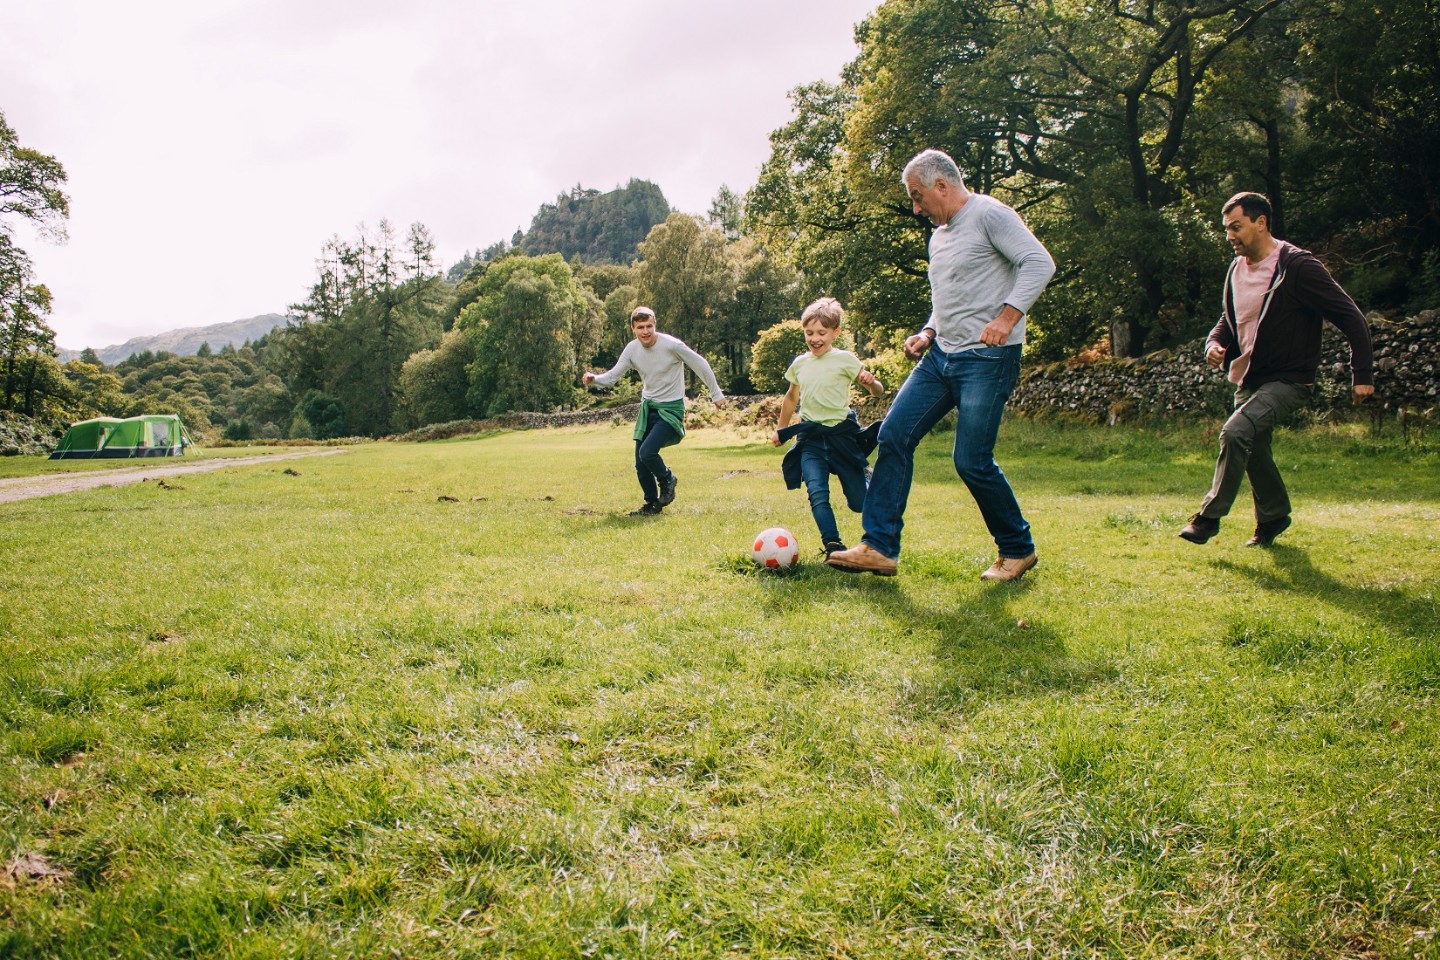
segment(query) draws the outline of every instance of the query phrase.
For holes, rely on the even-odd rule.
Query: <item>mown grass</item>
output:
[[[33,854],[68,876],[0,878],[0,956],[115,957],[1280,957],[1437,955],[1440,690],[1440,452],[1350,427],[1287,432],[1277,443],[1297,507],[1295,527],[1269,552],[1241,548],[1250,527],[1240,513],[1204,548],[1174,538],[1209,480],[1214,431],[1101,430],[1013,422],[1003,429],[1001,457],[1036,530],[1042,565],[1020,585],[981,585],[992,548],[940,436],[921,449],[899,578],[848,577],[822,566],[803,494],[783,490],[778,453],[757,437],[697,430],[670,457],[681,478],[678,502],[660,518],[624,517],[637,503],[627,428],[563,429],[421,445],[372,444],[334,456],[185,477],[178,491],[138,485],[18,502],[0,511],[0,862]],[[748,563],[748,538],[773,523],[791,527],[807,545],[803,565],[782,577]]]

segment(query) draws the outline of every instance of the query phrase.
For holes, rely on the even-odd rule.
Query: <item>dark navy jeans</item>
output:
[[[956,410],[958,418],[953,450],[954,467],[974,498],[1002,558],[1023,558],[1035,552],[1029,525],[1007,480],[994,458],[993,451],[1006,401],[1018,382],[1022,346],[985,347],[948,354],[933,345],[921,359],[897,394],[880,430],[878,452],[863,511],[864,541],[886,556],[899,558],[904,515],[913,478],[914,451],[920,442],[949,411]]]
[[[657,502],[659,498],[659,482],[669,477],[669,470],[658,452],[665,446],[675,441],[676,432],[659,414],[652,411],[648,418],[644,437],[636,442],[635,463],[638,480],[646,502]]]

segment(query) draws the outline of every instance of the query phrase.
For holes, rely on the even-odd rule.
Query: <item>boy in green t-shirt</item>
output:
[[[777,427],[771,439],[776,447],[793,435],[797,443],[785,456],[784,471],[788,489],[797,489],[803,480],[826,555],[844,548],[829,497],[829,477],[832,472],[839,478],[850,511],[862,512],[867,484],[866,457],[874,447],[875,425],[862,432],[850,402],[850,384],[859,383],[873,396],[884,394],[884,387],[853,353],[832,346],[844,319],[844,309],[836,299],[827,297],[811,303],[801,317],[808,352],[797,356],[784,375],[790,385],[784,397]],[[798,408],[800,423],[789,425]]]

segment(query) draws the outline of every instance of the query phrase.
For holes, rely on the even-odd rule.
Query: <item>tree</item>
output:
[[[45,321],[51,304],[50,292],[42,285],[28,285],[22,281],[14,286],[4,325],[0,329],[0,361],[3,365],[3,393],[0,397],[0,409],[19,411],[32,416],[36,413],[37,388],[56,381],[52,378],[39,378],[43,358],[52,359],[56,356],[55,334]]]
[[[679,337],[701,352],[712,351],[722,345],[726,310],[733,299],[739,278],[739,261],[731,253],[730,246],[721,230],[705,226],[689,214],[673,213],[661,224],[655,226],[640,247],[642,259],[636,266],[635,278],[641,301],[656,310],[660,328]]]
[[[708,214],[708,225],[720,229],[729,240],[738,240],[742,234],[744,215],[744,200],[726,185],[722,184],[711,204]]]
[[[936,145],[953,153],[974,190],[997,193],[1024,213],[1063,267],[1034,319],[1041,333],[1051,312],[1064,317],[1078,342],[1106,329],[1117,354],[1138,355],[1155,332],[1172,337],[1193,332],[1195,303],[1217,284],[1224,259],[1210,209],[1221,166],[1212,151],[1227,140],[1194,130],[1198,110],[1218,129],[1253,126],[1254,98],[1223,110],[1213,83],[1228,69],[1258,73],[1245,45],[1268,20],[1306,0],[1153,0],[1144,4],[1094,5],[1068,0],[1039,5],[999,0],[889,0],[857,30],[862,50],[838,88],[816,85],[796,91],[797,120],[772,136],[772,155],[747,206],[769,241],[791,251],[805,244],[821,252],[795,253],[802,269],[819,259],[832,294],[853,298],[863,320],[912,327],[922,318],[924,253],[929,227],[912,213],[898,183],[902,165],[920,148]]]
[[[924,261],[926,226],[912,217],[897,182],[858,195],[851,186],[845,161],[846,127],[859,102],[852,81],[836,85],[820,82],[804,85],[791,92],[795,118],[770,136],[772,152],[746,202],[746,221],[751,235],[766,248],[787,258],[801,274],[801,301],[828,294],[842,300],[859,341],[882,338],[887,331],[916,328],[930,311]]]
[[[342,402],[317,390],[310,390],[296,407],[296,417],[292,424],[291,436],[318,439],[331,439],[347,435],[345,410]]]
[[[750,374],[750,378],[756,388],[766,392],[781,392],[786,386],[784,375],[795,358],[806,350],[805,336],[802,324],[798,319],[788,319],[761,332],[753,346]]]
[[[57,239],[64,238],[63,220],[69,215],[69,200],[62,187],[67,178],[62,165],[55,158],[19,145],[17,134],[0,111],[0,235],[11,237],[13,228],[7,218],[14,216],[30,221]],[[24,253],[12,247],[12,253]]]
[[[512,256],[490,265],[477,284],[476,299],[459,314],[457,329],[473,332],[475,359],[468,369],[467,407],[485,417],[516,410],[545,411],[572,403],[578,398],[577,380],[583,356],[591,356],[599,340],[601,306],[598,300],[575,281],[571,268],[558,253],[538,257]]]
[[[13,242],[13,217],[34,223],[42,233],[63,241],[63,222],[69,211],[69,200],[62,188],[67,176],[56,159],[20,145],[16,134],[0,112],[0,355],[5,363],[3,409],[16,409],[17,402],[27,414],[35,411],[37,397],[50,387],[60,389],[63,381],[56,370],[41,378],[42,358],[52,359],[55,355],[54,334],[44,319],[50,307],[50,293],[44,286],[33,282],[31,263],[24,250]]]
[[[732,243],[731,251],[739,260],[739,275],[732,300],[725,311],[719,351],[723,356],[729,369],[727,389],[737,392],[751,392],[750,363],[751,346],[761,331],[785,319],[798,316],[803,306],[799,297],[799,281],[796,271],[784,258],[769,251],[747,238]]]
[[[382,220],[375,232],[360,224],[353,243],[331,238],[317,263],[318,277],[305,301],[292,307],[298,318],[311,322],[295,324],[275,339],[274,360],[286,373],[291,392],[317,391],[336,400],[343,409],[347,431],[376,437],[390,430],[395,420],[396,388],[404,362],[416,351],[433,347],[441,335],[447,293],[434,263],[434,242],[423,224],[412,224],[402,250],[389,223]]]
[[[395,427],[402,430],[465,418],[471,414],[467,399],[470,384],[467,369],[475,360],[472,330],[455,329],[445,333],[436,349],[416,351],[403,365],[399,385]]]
[[[1440,256],[1440,88],[1440,6],[1431,0],[1377,0],[1369,4],[1317,0],[1294,25],[1298,50],[1295,70],[1308,93],[1301,109],[1306,136],[1294,188],[1299,207],[1291,233],[1310,244],[1330,248],[1341,279],[1355,298],[1382,306],[1436,307],[1440,289],[1434,267]]]

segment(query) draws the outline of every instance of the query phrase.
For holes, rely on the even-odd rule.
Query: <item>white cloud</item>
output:
[[[0,9],[7,56],[0,62],[0,108],[25,145],[53,155],[67,168],[72,206],[68,244],[54,247],[21,230],[21,240],[56,299],[51,321],[61,344],[103,346],[139,335],[277,311],[306,295],[315,258],[326,238],[387,217],[401,233],[414,220],[430,226],[446,262],[526,228],[537,207],[576,184],[607,190],[634,177],[657,182],[677,209],[702,213],[722,183],[742,192],[752,184],[768,152],[768,133],[790,118],[789,89],[816,79],[834,80],[856,53],[852,29],[877,0],[738,0],[728,5],[641,0],[490,0],[481,3],[294,0],[143,0],[125,5],[86,0],[17,0]]]

